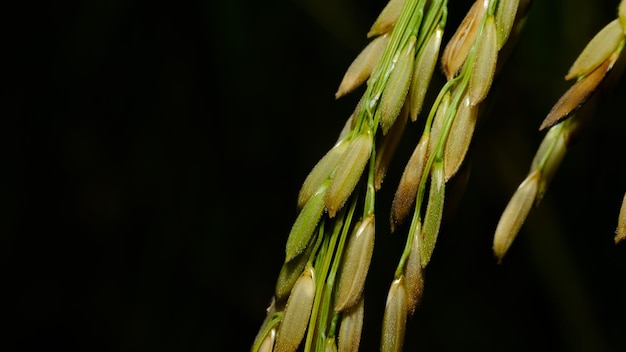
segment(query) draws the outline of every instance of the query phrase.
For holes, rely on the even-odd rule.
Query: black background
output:
[[[257,2],[240,0],[171,2],[130,0],[22,3],[2,10],[3,89],[0,104],[4,125],[2,208],[0,215],[0,276],[4,295],[2,320],[9,325],[1,344],[14,351],[56,348],[89,351],[247,351],[263,319],[284,254],[285,239],[295,217],[295,199],[301,182],[315,162],[329,149],[358,99],[358,92],[335,101],[334,93],[347,66],[367,42],[366,33],[385,1],[341,0]],[[599,109],[586,132],[569,151],[540,207],[533,211],[503,263],[498,266],[491,251],[492,234],[505,204],[525,175],[543,134],[537,129],[550,107],[571,84],[562,78],[587,41],[615,16],[616,1],[535,1],[520,40],[493,90],[495,102],[470,151],[471,175],[464,196],[446,220],[428,271],[423,303],[407,326],[406,350],[455,351],[471,349],[521,351],[539,348],[570,351],[624,351],[626,318],[626,246],[613,243],[618,211],[626,188],[624,83],[618,83]],[[409,128],[378,198],[376,248],[366,289],[366,320],[362,350],[377,351],[384,300],[403,241],[404,230],[390,235],[386,225],[391,195],[420,131]],[[446,40],[469,7],[470,1],[451,1]]]

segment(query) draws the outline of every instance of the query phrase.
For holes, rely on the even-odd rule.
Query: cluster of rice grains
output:
[[[483,103],[497,74],[522,26],[530,0],[476,0],[444,48],[440,53],[448,6],[447,0],[390,0],[368,32],[370,41],[349,67],[336,93],[337,99],[366,84],[365,91],[334,145],[317,163],[304,181],[297,200],[298,213],[287,239],[284,263],[279,273],[271,305],[252,346],[252,351],[359,351],[364,312],[364,287],[374,247],[375,233],[375,198],[408,121],[415,122],[421,116],[423,131],[406,165],[392,202],[390,224],[392,233],[408,222],[406,243],[390,285],[385,306],[380,343],[380,351],[402,351],[406,322],[419,305],[424,285],[424,272],[434,250],[442,217],[447,184],[460,170],[470,145]],[[541,128],[549,128],[529,173],[505,210],[494,237],[494,251],[498,259],[502,258],[533,204],[537,204],[573,136],[583,127],[579,109],[599,86],[616,61],[624,43],[625,4],[619,6],[619,18],[601,31],[572,67],[566,78],[578,78],[576,82],[549,114]],[[429,109],[422,109],[426,94],[431,85],[431,78],[438,66],[447,78]],[[625,204],[621,212],[616,241],[625,236]]]
[[[606,82],[619,58],[626,41],[626,1],[621,1],[617,12],[617,18],[606,25],[591,39],[572,65],[565,77],[566,80],[577,80],[557,101],[540,126],[540,130],[548,130],[535,155],[528,174],[513,195],[505,209],[496,228],[493,244],[494,255],[501,261],[520,229],[531,209],[539,203],[568,148],[582,131],[594,111],[590,100],[598,96],[596,92],[602,88],[602,84]],[[619,212],[615,244],[626,237],[626,194]]]

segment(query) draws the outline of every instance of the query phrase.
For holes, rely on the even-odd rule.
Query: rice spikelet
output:
[[[430,82],[436,65],[442,39],[443,35],[443,29],[437,28],[430,37],[419,54],[415,66],[407,99],[409,107],[409,116],[413,122],[417,120],[417,116],[421,112],[426,93],[430,86]]]
[[[406,322],[408,313],[408,300],[403,278],[400,278],[393,281],[388,293],[383,319],[383,324],[381,342],[381,352],[398,352],[402,351],[406,326]]]
[[[338,285],[336,311],[340,312],[355,305],[361,297],[368,271],[373,251],[375,239],[375,218],[373,213],[357,225],[351,235],[344,253]]]
[[[470,99],[467,95],[461,102],[451,127],[444,149],[444,157],[445,181],[447,182],[455,175],[465,159],[468,150],[473,136],[478,114],[478,108],[471,105]]]
[[[312,246],[307,246],[305,250],[294,258],[288,261],[284,262],[280,270],[275,287],[275,296],[278,301],[282,301],[288,298],[289,294],[295,283],[305,268],[312,250]]]
[[[348,148],[349,143],[345,141],[340,141],[329,150],[316,164],[306,177],[299,191],[297,205],[300,210],[320,188],[333,172],[339,163],[340,159]]]
[[[343,154],[334,173],[331,177],[324,200],[329,217],[333,218],[338,210],[342,207],[356,186],[369,159],[372,150],[373,142],[373,137],[371,131],[367,130],[354,138],[350,143],[347,150]]]
[[[493,247],[494,253],[500,263],[516,237],[522,225],[525,221],[535,201],[541,176],[541,172],[537,170],[529,175],[520,185],[508,203],[500,219],[495,232],[493,243]]]
[[[571,87],[564,94],[553,107],[542,123],[539,129],[543,130],[556,124],[576,112],[590,97],[596,90],[613,66],[618,57],[615,53],[593,71],[578,81]]]
[[[497,32],[497,46],[499,51],[503,47],[509,37],[514,24],[517,12],[519,6],[520,0],[499,0],[497,6],[495,14],[495,21]]]
[[[490,89],[494,76],[498,56],[497,33],[495,25],[495,21],[493,16],[488,16],[486,20],[481,34],[476,44],[475,51],[475,55],[470,73],[469,90],[469,96],[471,104],[475,106],[485,99]]]
[[[313,304],[315,293],[315,278],[313,266],[308,266],[294,286],[286,305],[283,318],[278,331],[278,335],[276,339],[275,352],[295,352],[300,344],[306,331]]]
[[[574,62],[565,78],[567,80],[584,76],[598,68],[602,64],[617,50],[620,43],[624,38],[624,31],[618,19],[615,19],[608,24],[594,36]]]
[[[416,37],[412,35],[400,54],[388,79],[380,101],[380,123],[384,136],[388,132],[398,116],[404,104],[410,85],[414,66]]]
[[[445,178],[443,161],[438,160],[433,164],[430,186],[428,201],[424,218],[424,223],[422,231],[422,236],[420,258],[422,267],[426,267],[434,250],[442,219],[444,205],[445,191]]]
[[[367,34],[367,37],[370,38],[385,33],[390,32],[397,21],[406,1],[407,0],[390,0],[383,9],[380,13]]]
[[[402,224],[413,208],[418,189],[426,163],[428,156],[429,138],[429,134],[423,134],[406,165],[393,199],[390,218],[391,228],[392,234],[395,230],[396,226]]]
[[[324,184],[308,201],[300,211],[294,223],[288,236],[286,247],[286,262],[290,261],[305,249],[311,239],[319,221],[324,211],[324,207],[327,190]]]
[[[470,9],[445,48],[441,59],[442,69],[447,79],[450,80],[457,74],[463,65],[478,35],[482,19],[488,7],[489,1],[485,0],[477,0],[472,5]]]
[[[420,254],[421,240],[421,232],[420,225],[419,223],[413,237],[410,252],[404,270],[406,291],[408,298],[408,312],[409,316],[412,316],[419,305],[423,294],[424,286],[424,270],[421,264]]]
[[[342,313],[338,339],[339,337],[338,352],[358,352],[361,338],[364,314],[364,297],[361,296],[357,303],[347,310]]]
[[[373,39],[357,56],[348,68],[343,78],[335,95],[337,99],[353,91],[364,83],[369,78],[380,59],[389,41],[389,34],[384,34]]]

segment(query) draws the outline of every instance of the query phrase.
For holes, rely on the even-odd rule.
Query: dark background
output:
[[[247,351],[263,319],[284,254],[286,237],[296,214],[295,201],[299,186],[312,166],[330,148],[359,97],[359,92],[335,101],[334,93],[347,66],[367,41],[365,34],[386,2],[378,0],[206,1],[169,2],[130,0],[22,3],[2,10],[3,73],[0,106],[4,124],[0,225],[0,279],[5,297],[0,314],[5,323],[3,351],[19,351],[56,348],[89,351]],[[533,211],[503,263],[497,265],[490,248],[493,232],[504,206],[527,172],[543,134],[537,130],[546,113],[570,84],[562,78],[587,41],[616,15],[617,1],[536,1],[530,9],[526,27],[493,92],[496,99],[470,150],[471,173],[465,195],[446,220],[428,270],[423,303],[407,326],[406,350],[441,351],[525,351],[538,348],[567,351],[626,351],[626,246],[612,243],[619,209],[626,186],[624,84],[620,82],[602,103],[588,129],[568,153],[540,207]],[[406,229],[390,236],[386,223],[391,197],[402,169],[419,135],[416,125],[410,125],[379,196],[376,248],[367,285],[363,351],[377,351],[384,302]],[[446,40],[469,7],[470,1],[451,1]]]

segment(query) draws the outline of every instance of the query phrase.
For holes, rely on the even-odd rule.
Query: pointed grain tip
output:
[[[370,38],[387,32],[390,32],[393,27],[397,21],[399,17],[406,0],[390,0],[382,10],[368,32],[366,37]]]

